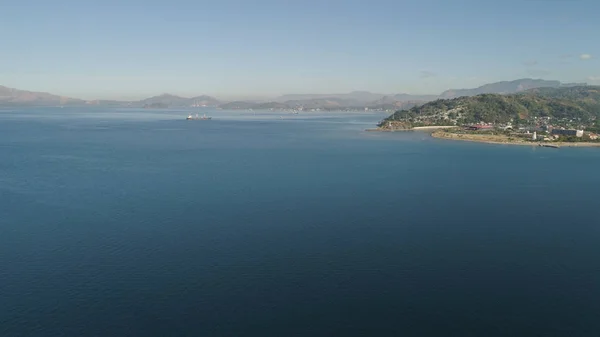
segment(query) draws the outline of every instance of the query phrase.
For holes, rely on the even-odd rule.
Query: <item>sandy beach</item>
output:
[[[496,144],[532,146],[540,146],[540,144],[546,144],[561,147],[600,147],[600,143],[582,142],[529,142],[521,139],[508,137],[503,135],[475,134],[456,134],[440,130],[432,133],[431,136],[435,138],[455,140]]]

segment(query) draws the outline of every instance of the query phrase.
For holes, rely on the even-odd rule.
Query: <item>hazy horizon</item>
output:
[[[299,96],[324,95],[325,97],[329,95],[332,96],[350,94],[357,92],[366,92],[379,95],[390,96],[401,94],[406,94],[416,96],[438,96],[444,92],[428,92],[421,93],[399,92],[390,93],[388,92],[376,92],[368,90],[354,90],[346,92],[301,92],[256,96],[239,94],[235,95],[203,93],[178,92],[170,91],[150,93],[143,95],[131,96],[115,95],[109,96],[95,95],[91,94],[86,96],[80,96],[66,95],[46,90],[37,91],[77,99],[90,100],[88,101],[99,100],[136,101],[163,95],[172,95],[184,98],[191,98],[201,96],[208,96],[226,101],[266,101],[277,100],[283,96],[294,95]],[[529,77],[527,78],[503,79],[493,82],[486,82],[468,88],[454,87],[447,89],[474,89],[481,86],[494,83],[528,79],[535,80],[558,80],[553,78],[548,78],[544,79],[540,78]],[[595,85],[586,80],[576,82],[589,85]],[[11,88],[26,91],[34,91],[27,88]],[[569,84],[573,82],[559,81],[564,84]],[[4,85],[0,82],[0,86]]]
[[[600,84],[600,46],[594,43],[600,24],[596,19],[600,4],[591,0],[572,1],[512,0],[490,3],[468,0],[460,5],[435,0],[406,3],[384,0],[366,2],[350,1],[300,1],[285,3],[269,0],[250,3],[243,1],[225,1],[205,3],[183,0],[167,2],[131,0],[126,5],[113,0],[92,4],[69,0],[48,3],[40,0],[30,0],[3,6],[0,19],[11,38],[5,39],[0,60],[0,85],[84,99],[110,99],[133,100],[166,93],[187,97],[208,95],[223,99],[267,99],[286,94],[331,94],[364,91],[386,94],[438,94],[448,89],[473,88],[492,82],[529,78]]]

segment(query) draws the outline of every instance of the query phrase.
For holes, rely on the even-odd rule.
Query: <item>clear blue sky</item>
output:
[[[387,93],[438,93],[449,88],[473,87],[495,81],[529,77],[600,84],[600,1],[596,0],[427,0],[413,1],[391,0],[253,0],[174,0],[168,1],[142,0],[5,0],[0,8],[0,27],[3,37],[0,52],[0,85],[85,98],[137,98],[166,92],[183,95],[211,94],[220,97],[276,95],[290,93],[333,93],[360,90]]]

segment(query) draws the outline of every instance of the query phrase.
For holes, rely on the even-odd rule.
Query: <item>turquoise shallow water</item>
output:
[[[423,133],[369,133],[363,131],[385,116],[380,114],[300,114],[209,111],[214,120],[185,122],[186,111],[166,111],[39,108],[0,110],[0,336],[574,336],[590,336],[600,334],[600,292],[599,149],[551,149],[455,142],[433,139]]]

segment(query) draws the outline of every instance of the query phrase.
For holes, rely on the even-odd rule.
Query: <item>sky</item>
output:
[[[191,96],[206,94],[222,98],[260,98],[295,93],[339,93],[361,90],[383,93],[437,94],[449,88],[472,88],[486,83],[523,78],[538,78],[600,85],[600,0],[422,0],[414,1],[392,0],[218,0],[214,1],[194,0],[1,0],[0,31],[3,37],[0,52],[0,85],[26,90],[39,91],[86,99],[136,99],[164,93]]]

